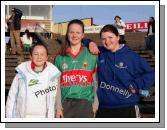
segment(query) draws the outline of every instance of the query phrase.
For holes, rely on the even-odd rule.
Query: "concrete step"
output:
[[[140,56],[147,59],[152,58],[149,54],[141,54]]]
[[[153,54],[153,51],[149,50],[133,50],[137,53],[142,54],[142,53],[147,54],[145,53],[149,54]]]
[[[18,61],[18,59],[16,58],[12,59],[5,59],[5,63],[17,63]]]
[[[12,63],[5,63],[5,67],[15,67],[19,64],[15,62],[14,62]]]
[[[11,86],[11,84],[14,78],[14,76],[7,76],[9,77],[5,79],[5,86]]]
[[[147,62],[151,62],[155,63],[155,59],[153,58],[149,59],[151,58],[145,60],[149,61]]]
[[[10,67],[12,66],[8,67],[5,67],[5,71],[13,71],[11,70],[15,71],[15,67]]]
[[[17,74],[14,72],[5,72],[5,78],[12,77],[13,77]]]
[[[7,54],[6,56],[5,54],[5,59],[16,59],[21,56],[17,55]],[[24,58],[28,58],[29,60],[29,55],[23,55]]]

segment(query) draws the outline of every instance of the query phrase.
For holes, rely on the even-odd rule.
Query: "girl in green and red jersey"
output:
[[[89,118],[94,117],[95,114],[98,108],[98,100],[97,98],[95,85],[93,81],[95,81],[95,74],[97,58],[89,52],[87,48],[83,46],[82,45],[82,40],[84,36],[84,25],[82,21],[76,19],[71,21],[70,21],[67,28],[66,39],[66,43],[64,43],[64,45],[61,50],[60,55],[57,56],[55,60],[55,64],[59,69],[62,73],[61,78],[61,89],[62,109],[58,111],[57,112],[56,117],[75,118]]]

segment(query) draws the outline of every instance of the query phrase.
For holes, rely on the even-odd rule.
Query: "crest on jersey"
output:
[[[67,69],[68,67],[69,66],[65,63],[63,63],[62,68],[63,69]]]
[[[83,63],[83,68],[86,69],[88,65],[88,64],[85,60]]]

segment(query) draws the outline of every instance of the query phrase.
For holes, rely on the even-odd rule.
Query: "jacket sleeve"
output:
[[[11,118],[14,117],[13,112],[14,112],[14,108],[16,103],[18,92],[18,90],[19,86],[18,88],[19,82],[18,84],[19,79],[17,74],[16,76],[15,76],[9,91],[6,104],[6,116],[7,118]]]
[[[90,41],[91,43],[91,39],[83,39],[82,43],[84,43],[82,44],[88,48],[89,46]]]
[[[136,77],[131,83],[135,88],[145,90],[149,90],[150,87],[155,84],[155,73],[153,69],[152,71],[152,69],[144,58],[140,57],[139,57],[138,61],[139,60],[137,68],[136,73],[135,72]]]

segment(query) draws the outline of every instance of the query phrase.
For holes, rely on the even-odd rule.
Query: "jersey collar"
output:
[[[83,50],[83,46],[81,46],[77,54],[76,55],[72,53],[72,49],[70,48],[71,47],[67,48],[67,53],[69,53],[73,58],[77,58],[82,51]]]

